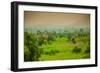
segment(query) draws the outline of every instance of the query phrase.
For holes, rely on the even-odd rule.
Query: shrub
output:
[[[74,48],[72,51],[74,53],[79,53],[83,50],[81,48],[75,47]]]
[[[45,51],[45,55],[56,55],[54,54],[58,53],[60,52],[56,50],[53,50],[49,51]]]
[[[90,53],[90,46],[88,46],[86,50],[85,49],[84,53]]]
[[[72,38],[72,39],[73,44],[77,43],[76,42],[75,38]]]

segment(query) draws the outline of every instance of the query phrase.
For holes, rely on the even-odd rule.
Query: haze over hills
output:
[[[84,29],[84,31],[89,31],[90,29],[90,15],[88,14],[71,13],[64,13],[50,12],[39,12],[29,11],[25,11],[24,14],[24,21],[25,31],[33,32],[33,33],[38,31],[45,32],[43,31],[53,32],[51,31],[60,32],[68,31],[71,32],[76,31],[82,29]]]
[[[51,29],[49,28],[53,29],[57,29],[68,28],[82,28],[80,27],[85,28],[89,28],[90,26],[90,15],[89,14],[85,14],[73,13],[64,13],[50,12],[39,12],[29,11],[25,11],[24,14],[24,22],[25,28],[30,28],[30,29],[34,28],[39,29]]]

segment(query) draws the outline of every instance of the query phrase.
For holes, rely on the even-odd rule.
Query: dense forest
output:
[[[24,60],[25,62],[36,61],[43,61],[58,60],[70,60],[75,59],[73,60],[78,59],[85,59],[90,58],[90,32],[89,28],[72,28],[74,29],[55,30],[47,30],[47,29],[42,31],[40,30],[31,31],[26,29],[25,28],[24,35]]]

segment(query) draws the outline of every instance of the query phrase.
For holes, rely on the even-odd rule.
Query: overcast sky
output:
[[[90,15],[89,14],[85,14],[73,13],[65,13],[51,12],[39,12],[29,11],[25,11],[24,14],[24,21],[25,27],[31,27],[29,28],[34,27],[41,27],[39,28],[44,27],[85,27],[83,26],[88,27],[90,26]]]

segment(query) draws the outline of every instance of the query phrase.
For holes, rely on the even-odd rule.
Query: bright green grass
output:
[[[71,43],[73,42],[68,41],[68,39],[64,37],[62,38],[56,38],[56,41],[51,42],[51,44],[46,44],[42,45],[43,51],[46,52],[51,52],[52,50],[55,51],[55,50],[59,51],[59,52],[52,55],[46,54],[42,54],[40,58],[38,59],[41,61],[55,60],[64,60],[77,59],[84,59],[87,54],[85,54],[83,53],[87,46],[87,43],[85,43],[81,41],[80,42],[80,38],[76,38],[77,42],[76,44]],[[72,51],[75,46],[77,46],[82,49],[82,52],[80,53],[73,53]],[[86,37],[82,37],[85,38],[86,42],[87,40],[87,38]],[[90,57],[88,53],[88,57],[85,58],[88,58]]]

